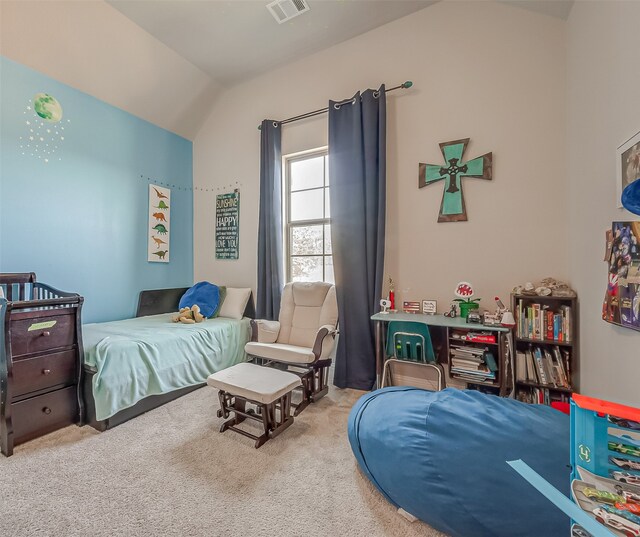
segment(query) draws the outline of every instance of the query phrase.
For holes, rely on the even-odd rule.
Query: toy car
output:
[[[616,507],[605,505],[600,507],[610,514],[622,517],[639,526],[640,528],[640,516],[635,515],[635,514],[628,510],[621,510],[616,508]]]
[[[633,430],[640,431],[640,423],[638,422],[628,420],[619,418],[613,416],[609,416],[609,421],[621,427],[626,428]]]
[[[608,442],[608,450],[615,451],[627,455],[635,456],[636,457],[640,457],[640,448],[636,448],[636,447],[620,443],[612,442]]]
[[[625,498],[619,495],[589,487],[582,488],[582,494],[591,500],[600,503],[604,503],[608,504],[613,505],[618,502],[621,503],[625,503],[626,502]]]
[[[619,531],[628,537],[640,537],[640,525],[636,524],[617,514],[611,513],[604,509],[599,507],[592,511],[597,521],[613,528]]]
[[[628,511],[633,514],[637,516],[638,515],[640,515],[640,505],[635,503],[622,503],[616,502],[614,506],[617,509],[621,511]]]
[[[640,476],[631,474],[632,473],[627,472],[613,471],[611,475],[614,479],[620,482],[625,483],[640,485]]]
[[[640,470],[640,462],[632,461],[632,460],[615,457],[609,457],[609,461],[613,464],[627,470]]]
[[[572,528],[572,534],[571,532],[572,537],[593,537],[580,526],[576,525],[575,524]]]

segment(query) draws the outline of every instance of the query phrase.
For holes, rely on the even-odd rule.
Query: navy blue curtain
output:
[[[371,389],[376,381],[374,331],[370,316],[377,311],[382,289],[384,262],[386,185],[386,104],[384,84],[378,91],[369,90],[355,95],[351,101],[329,102],[329,166],[332,246],[339,314],[340,332],[337,348],[334,384],[342,388]]]
[[[258,274],[256,308],[256,314],[257,318],[274,320],[278,318],[283,284],[282,202],[281,155],[281,127],[278,123],[271,120],[264,120],[261,125],[260,188],[260,195],[258,249]]]

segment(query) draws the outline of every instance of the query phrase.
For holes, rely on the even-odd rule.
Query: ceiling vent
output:
[[[288,21],[310,9],[305,0],[275,0],[266,6],[278,23],[281,24]]]

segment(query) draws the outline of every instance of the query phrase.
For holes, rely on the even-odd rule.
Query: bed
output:
[[[244,347],[250,337],[250,319],[256,315],[251,297],[241,320],[225,318],[207,319],[201,323],[188,325],[171,322],[171,316],[177,312],[180,298],[188,288],[141,291],[135,319],[83,325],[84,363],[84,377],[83,390],[86,412],[86,423],[100,431],[109,429],[205,385],[207,375],[246,360]]]

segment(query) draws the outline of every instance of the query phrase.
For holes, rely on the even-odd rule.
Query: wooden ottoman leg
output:
[[[279,420],[273,424],[274,426],[269,433],[270,438],[274,438],[283,432],[283,431],[293,424],[294,418],[291,414],[291,401],[292,391],[279,398],[279,409],[280,411]],[[274,416],[275,414],[275,408],[274,410]]]

